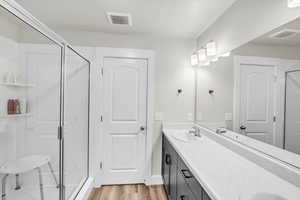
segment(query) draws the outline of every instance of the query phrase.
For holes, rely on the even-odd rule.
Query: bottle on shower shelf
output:
[[[10,115],[15,114],[15,103],[14,99],[8,99],[7,104],[7,114]]]
[[[21,114],[21,111],[20,100],[18,99],[13,100],[15,101],[15,114]]]
[[[25,98],[21,98],[20,100],[19,98],[20,106],[20,114],[26,114],[27,112],[27,102]]]
[[[7,105],[7,113],[8,115],[21,114],[21,110],[20,101],[17,99],[9,99]]]

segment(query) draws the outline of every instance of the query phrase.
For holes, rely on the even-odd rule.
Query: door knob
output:
[[[144,125],[143,127],[142,125],[140,128],[141,131],[144,131],[145,129]]]
[[[246,131],[247,127],[243,125],[241,127],[240,125],[241,134],[245,134],[243,135],[247,136],[247,132]]]
[[[188,197],[184,195],[181,195],[180,198],[180,200],[188,200]]]

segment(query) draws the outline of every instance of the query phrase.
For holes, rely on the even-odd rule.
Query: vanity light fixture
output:
[[[300,5],[300,0],[288,0],[288,7],[291,8],[299,7]]]
[[[216,42],[212,41],[206,44],[207,53],[207,56],[211,57],[212,56],[216,56],[217,54],[217,47]]]
[[[202,48],[198,50],[198,56],[199,62],[205,62],[207,60],[206,49],[204,48]]]
[[[231,52],[227,52],[223,54],[222,53],[220,57],[229,57],[231,54]]]
[[[193,66],[198,65],[198,58],[197,54],[193,54],[191,57],[191,65]]]

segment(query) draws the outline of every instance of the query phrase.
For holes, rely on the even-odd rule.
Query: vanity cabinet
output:
[[[169,199],[172,200],[176,200],[176,189],[177,169],[177,161],[178,157],[176,152],[168,141],[164,138],[163,139],[163,146],[162,150],[163,154],[162,159],[162,174],[164,182],[165,189]]]
[[[180,156],[179,156],[165,136],[163,136],[162,149],[162,173],[164,184],[165,189],[168,196],[169,200],[211,200],[210,198],[193,175]]]

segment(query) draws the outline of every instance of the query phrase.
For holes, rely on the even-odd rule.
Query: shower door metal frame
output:
[[[284,78],[285,76],[284,85],[285,83],[284,88],[284,120],[283,127],[284,125],[283,130],[284,130],[283,133],[283,149],[286,149],[286,113],[287,97],[287,79],[288,73],[291,73],[300,71],[300,69],[294,69],[296,70],[285,71],[285,73]]]
[[[66,51],[68,48],[77,55],[88,63],[88,86],[88,134],[87,132],[88,140],[87,148],[88,146],[87,153],[87,176],[84,181],[84,183],[88,180],[90,171],[90,103],[91,99],[90,97],[91,79],[91,62],[77,51],[71,46],[67,44],[64,47],[64,53],[66,56]],[[78,191],[76,191],[76,195],[74,196],[77,196],[81,190],[83,188],[84,184],[80,186]],[[64,85],[65,83],[67,74],[65,73],[64,74]],[[64,59],[64,65],[66,68],[67,64],[66,63],[66,59]],[[62,159],[64,162],[64,154],[62,155]],[[62,144],[64,144],[64,137],[62,140]],[[64,163],[62,166],[62,169],[64,169]],[[64,145],[62,145],[62,149],[64,149]],[[64,198],[60,200],[65,200],[65,197],[62,197]],[[63,180],[62,180],[64,184],[64,182],[64,178],[62,178]],[[63,100],[63,104],[64,106],[64,102]],[[63,71],[65,72],[65,70]],[[64,123],[64,119],[63,122]],[[62,125],[64,126],[64,124]],[[64,150],[62,151],[64,152]],[[64,170],[63,171],[64,173]],[[65,188],[64,189],[65,191]],[[65,195],[65,192],[64,193]]]
[[[65,98],[64,94],[65,88],[65,80],[66,76],[65,72],[66,64],[66,49],[69,48],[72,50],[78,55],[89,63],[89,69],[88,100],[88,124],[90,123],[90,87],[91,81],[90,74],[91,62],[82,55],[77,51],[73,49],[69,43],[60,36],[53,31],[47,26],[41,22],[30,13],[26,10],[23,7],[13,0],[0,0],[0,6],[19,19],[34,29],[59,46],[61,50],[61,59],[60,82],[60,116],[58,128],[59,152],[59,200],[65,200],[65,195],[64,172],[64,102]],[[87,176],[85,182],[86,182],[90,174],[89,168],[89,164],[90,160],[89,159],[89,133],[90,127],[88,126],[88,150],[87,154],[88,158],[87,167]]]

